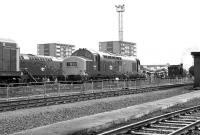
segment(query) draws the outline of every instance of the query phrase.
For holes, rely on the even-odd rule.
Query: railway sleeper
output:
[[[0,107],[6,107],[10,105],[9,103],[4,103],[6,104],[1,104]]]
[[[87,96],[89,97],[85,97],[84,99],[85,100],[83,101],[88,100],[92,97]]]
[[[19,102],[12,102],[8,105],[12,105],[10,106],[15,105],[21,104],[19,103],[22,101],[17,101]]]
[[[28,108],[34,107],[38,104],[29,104],[25,106]]]
[[[143,128],[145,129],[138,132],[150,133],[153,134],[151,133],[160,134],[169,134],[173,132],[174,131],[176,130],[168,130],[164,129],[166,130],[162,129],[157,129],[147,128]]]
[[[70,103],[73,103],[77,101],[73,99],[72,99],[67,101]]]
[[[53,101],[55,100],[53,98],[49,98],[44,101],[48,102]]]
[[[71,98],[67,97],[61,97],[60,100],[69,100]]]
[[[90,100],[95,99],[95,98],[96,97],[93,96],[89,97]]]
[[[22,107],[18,106],[13,106],[13,108],[12,106],[10,110],[15,110],[22,109]]]
[[[194,122],[198,119],[193,118],[189,119],[188,117],[188,119],[184,118],[185,119],[181,118],[182,119],[178,118],[180,119],[174,119],[172,120],[177,121],[190,122]]]
[[[45,106],[47,104],[45,103],[40,103],[36,104],[37,107],[41,106]]]
[[[91,93],[90,95],[91,97],[95,96],[95,93]]]
[[[103,97],[107,95],[107,93],[104,93],[97,96],[102,96]]]
[[[15,107],[11,107],[6,109],[8,111],[12,111],[17,109]]]
[[[101,96],[95,96],[95,99],[99,99],[103,97]],[[106,95],[109,97],[110,97],[110,95]]]
[[[160,134],[154,133],[156,134],[142,132],[132,131],[131,130],[131,134],[134,135],[162,135],[164,134]]]
[[[161,132],[159,131],[164,132],[169,132],[170,133],[176,131],[176,129],[170,129],[156,128],[151,127],[153,128],[146,128],[146,127],[142,130],[147,131],[156,131]]]
[[[10,107],[6,107],[2,108],[3,112],[8,111],[10,111]]]
[[[181,116],[178,118],[183,119],[188,119],[195,120],[200,119],[200,117],[199,116],[195,117],[197,116]]]
[[[64,102],[63,101],[56,101],[56,104],[60,104]]]
[[[168,126],[170,125],[166,126],[156,125],[151,125],[152,128],[171,128],[169,129],[173,128],[175,130],[179,129],[181,127],[172,126]]]
[[[20,101],[20,105],[25,105],[30,103],[27,101],[24,102],[23,100],[21,103]]]
[[[51,105],[55,105],[55,102],[47,102],[46,104],[47,106]]]
[[[45,101],[43,100],[38,100],[37,103],[41,103]]]
[[[53,97],[53,100],[60,100],[60,98],[58,97]]]
[[[86,99],[84,98],[78,98],[74,100],[78,102],[80,101],[84,101]]]
[[[27,103],[31,104],[34,104],[38,102],[38,100],[33,100],[35,101],[30,101]]]
[[[93,97],[94,96],[99,96],[104,95],[99,93],[94,93]]]
[[[167,120],[164,122],[169,123],[175,123],[186,124],[190,124],[194,122],[185,121],[173,120]]]
[[[63,102],[64,104],[69,103],[72,101],[70,100],[64,100]]]

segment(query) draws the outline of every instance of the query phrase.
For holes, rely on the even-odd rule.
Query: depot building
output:
[[[194,87],[200,87],[200,52],[191,52],[192,57],[193,55],[194,61]]]

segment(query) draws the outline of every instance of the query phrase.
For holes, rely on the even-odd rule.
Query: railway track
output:
[[[99,135],[199,135],[200,133],[199,126],[200,128],[200,106],[197,106],[193,107],[170,113],[152,118],[139,122],[131,124],[115,129],[98,134]]]
[[[139,89],[128,89],[116,90],[100,92],[93,93],[95,92],[87,93],[81,93],[70,95],[60,95],[45,97],[29,98],[17,100],[4,101],[0,102],[0,112],[12,111],[13,110],[28,108],[36,107],[53,105],[60,104],[71,103],[76,102],[102,98],[118,96],[125,95],[141,93],[154,91],[158,90],[162,90],[170,88],[179,87],[188,85],[192,85],[190,84],[177,84],[175,85],[167,85],[156,87],[147,87]]]

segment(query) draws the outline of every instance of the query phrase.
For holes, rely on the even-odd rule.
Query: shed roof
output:
[[[191,55],[196,56],[200,56],[200,52],[191,52]]]
[[[10,39],[0,38],[1,43],[2,42],[15,43],[16,43],[14,40]]]

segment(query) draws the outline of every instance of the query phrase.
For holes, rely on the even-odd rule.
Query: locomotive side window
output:
[[[67,62],[66,65],[67,66],[77,67],[77,62]]]

